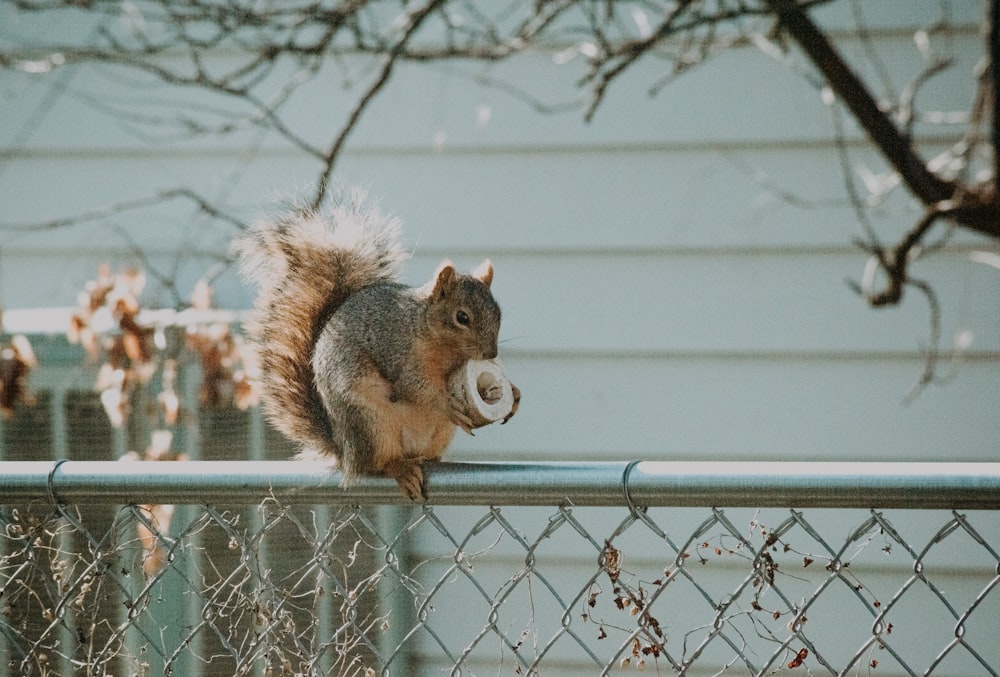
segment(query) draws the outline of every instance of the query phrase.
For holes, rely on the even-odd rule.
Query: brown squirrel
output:
[[[276,428],[303,446],[303,454],[336,458],[346,485],[361,474],[382,474],[396,479],[403,494],[414,500],[425,496],[422,463],[440,459],[458,426],[471,433],[472,422],[447,387],[449,376],[471,359],[495,359],[502,313],[490,290],[494,269],[487,259],[469,275],[458,273],[450,261],[444,261],[428,284],[414,289],[398,282],[398,268],[408,256],[400,244],[401,223],[367,202],[365,192],[357,190],[333,200],[325,214],[302,207],[256,225],[235,242],[244,274],[260,288],[247,332],[259,355],[265,413]],[[515,387],[515,406],[504,422],[515,413],[520,395]]]

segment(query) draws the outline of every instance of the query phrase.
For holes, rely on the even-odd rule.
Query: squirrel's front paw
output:
[[[426,500],[423,468],[419,462],[405,459],[391,463],[384,468],[384,474],[396,480],[401,491],[408,499],[415,501]]]
[[[470,435],[474,436],[473,430],[476,425],[465,409],[465,402],[453,396],[451,397],[450,404],[449,417],[452,422]]]

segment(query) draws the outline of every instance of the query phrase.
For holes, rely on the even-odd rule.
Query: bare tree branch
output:
[[[743,3],[732,5],[725,3],[709,4],[688,0],[664,6],[658,25],[647,34],[636,39],[627,38],[615,40],[605,39],[603,34],[595,30],[596,45],[594,54],[589,56],[591,68],[584,80],[592,86],[591,101],[584,114],[586,120],[591,120],[605,97],[611,83],[642,58],[651,54],[669,38],[680,38],[680,48],[675,52],[673,60],[673,76],[678,75],[705,61],[711,54],[739,44],[746,44],[748,39],[742,32],[720,40],[717,30],[720,25],[731,22],[770,16],[771,10],[767,7],[749,6]],[[807,7],[825,3],[831,0],[803,0],[803,5]],[[654,90],[661,88],[663,84],[657,84]]]
[[[104,220],[122,213],[151,207],[177,199],[183,199],[194,203],[201,212],[215,219],[226,222],[240,230],[246,230],[248,227],[246,223],[214,205],[208,200],[189,188],[183,187],[160,192],[153,196],[120,202],[90,211],[37,223],[8,224],[0,223],[0,230],[10,232],[34,232],[54,230],[90,222]]]
[[[953,64],[950,59],[936,58],[910,83],[900,93],[898,117],[903,129],[903,133],[906,138],[912,138],[912,128],[918,117],[915,110],[915,100],[920,90],[931,78],[947,70]]]
[[[908,266],[914,257],[917,246],[935,223],[940,219],[950,217],[955,211],[955,207],[950,202],[943,202],[930,209],[891,251],[887,251],[880,246],[876,247],[872,250],[872,255],[876,257],[882,269],[886,274],[888,279],[885,289],[878,293],[867,291],[866,301],[873,307],[877,307],[896,304],[901,300],[905,287],[910,281],[908,274]]]
[[[995,237],[1000,237],[1000,203],[994,190],[984,192],[941,177],[930,170],[928,164],[920,157],[908,136],[896,126],[888,114],[878,104],[865,85],[853,72],[839,55],[827,38],[809,18],[801,6],[794,0],[767,0],[779,17],[781,24],[796,41],[823,75],[833,92],[847,107],[911,192],[934,212],[939,204],[949,202],[949,216],[965,227]],[[995,87],[995,82],[990,82],[988,86]],[[918,228],[922,236],[926,231]]]
[[[932,286],[924,280],[910,279],[906,283],[921,291],[927,301],[929,308],[929,330],[928,343],[925,352],[924,368],[918,380],[903,399],[904,404],[911,404],[921,392],[936,379],[939,354],[938,347],[940,343],[941,327],[941,308],[937,295]]]
[[[854,74],[829,41],[795,0],[767,0],[778,16],[782,26],[795,40],[822,74],[834,93],[845,104],[914,194],[926,204],[933,204],[952,198],[955,192],[955,184],[943,180],[929,171],[925,163],[917,154],[910,140],[895,125],[870,94],[865,84]]]
[[[406,15],[401,36],[393,47],[385,54],[379,74],[355,105],[333,143],[324,155],[324,164],[317,187],[317,192],[312,206],[317,209],[325,198],[336,161],[348,137],[356,126],[363,112],[375,97],[387,84],[398,59],[405,49],[408,42],[426,18],[443,4],[446,0],[432,0],[422,7],[411,11]]]
[[[860,245],[871,257],[862,284],[854,286],[872,308],[899,304],[907,287],[921,291],[931,309],[931,343],[922,384],[932,380],[940,324],[938,299],[929,283],[911,276],[912,263],[933,248],[930,234],[941,222],[1000,240],[1000,113],[996,104],[1000,71],[1000,0],[989,0],[984,66],[979,72],[975,98],[964,111],[919,111],[917,96],[931,77],[941,77],[951,61],[929,50],[931,30],[916,33],[927,66],[899,90],[878,54],[877,33],[867,30],[860,0],[850,0],[863,58],[873,66],[881,103],[808,12],[833,0],[636,0],[630,3],[601,0],[513,0],[507,4],[458,0],[350,0],[332,5],[320,0],[260,3],[249,0],[139,0],[124,7],[118,2],[63,0],[15,0],[16,11],[44,13],[71,9],[95,20],[79,35],[62,34],[50,44],[33,43],[0,33],[0,66],[36,76],[87,64],[98,64],[114,78],[130,75],[128,93],[105,98],[59,86],[96,111],[114,117],[139,137],[155,141],[225,135],[257,129],[256,144],[273,137],[297,150],[317,166],[312,203],[318,206],[325,198],[341,154],[372,104],[397,76],[400,64],[497,63],[534,49],[548,55],[573,77],[578,96],[553,104],[533,95],[520,83],[493,76],[461,74],[544,113],[578,108],[585,120],[592,120],[620,77],[652,59],[659,69],[648,88],[651,95],[724,50],[751,45],[806,77],[830,103],[834,140],[848,199],[863,231]],[[34,224],[0,224],[8,232],[50,230],[103,219],[173,200],[186,200],[211,219],[241,230],[246,224],[215,201],[183,186],[65,218]],[[304,86],[333,71],[350,97],[345,116],[320,127],[301,125],[292,113]],[[844,124],[848,114],[856,120],[892,170],[886,176],[856,178]],[[901,186],[923,207],[915,222],[893,236],[876,231],[874,213]],[[917,122],[964,126],[948,150],[926,160],[911,135]],[[762,173],[739,167],[777,198],[806,208],[817,205],[775,185]],[[147,97],[149,85],[167,89],[167,95]],[[786,47],[794,41],[806,59]],[[169,289],[168,272],[160,271],[161,281]],[[127,231],[121,237],[136,250]],[[21,125],[29,135],[33,122]]]

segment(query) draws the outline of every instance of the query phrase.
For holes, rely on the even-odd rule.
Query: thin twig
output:
[[[324,154],[324,162],[317,185],[317,192],[312,204],[313,208],[317,208],[322,204],[327,192],[336,162],[347,139],[355,128],[363,112],[389,81],[395,66],[407,43],[428,16],[442,5],[445,0],[433,0],[422,7],[409,13],[406,17],[405,27],[398,41],[384,56],[380,72],[355,105],[330,148]]]
[[[924,370],[918,380],[903,399],[904,404],[911,404],[925,388],[935,380],[938,357],[941,329],[941,312],[940,303],[936,294],[930,284],[922,280],[910,278],[906,283],[922,292],[929,305],[929,329],[928,344],[925,350]]]
[[[0,223],[0,231],[23,233],[55,230],[110,218],[125,212],[143,209],[159,205],[177,199],[185,199],[194,203],[199,210],[212,218],[229,223],[241,231],[249,228],[245,222],[215,206],[208,200],[189,188],[176,188],[163,191],[152,196],[119,202],[104,207],[67,217],[58,218],[36,223],[8,224]]]

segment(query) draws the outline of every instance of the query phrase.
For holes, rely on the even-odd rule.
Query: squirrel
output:
[[[404,495],[414,501],[425,497],[423,463],[440,459],[459,426],[471,435],[473,423],[448,388],[448,378],[469,360],[495,359],[502,313],[490,290],[494,269],[487,259],[469,274],[460,274],[449,260],[442,262],[431,280],[421,287],[407,287],[399,281],[399,269],[408,256],[401,245],[401,222],[368,203],[365,191],[358,189],[333,199],[325,211],[298,207],[256,224],[234,244],[245,277],[258,285],[258,294],[246,332],[258,355],[265,415],[280,432],[303,447],[299,457],[335,457],[346,487],[359,475],[381,474],[395,479]],[[516,412],[521,393],[514,387],[515,404],[504,423]]]

